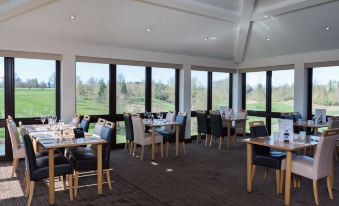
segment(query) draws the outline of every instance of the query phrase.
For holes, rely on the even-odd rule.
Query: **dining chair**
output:
[[[253,181],[255,173],[256,166],[262,166],[266,168],[265,174],[264,176],[266,179],[268,168],[275,169],[276,171],[276,191],[278,195],[280,193],[281,168],[281,162],[286,156],[286,154],[281,152],[275,151],[270,151],[272,150],[268,147],[258,145],[254,145],[253,148],[253,166],[252,181]],[[250,134],[251,138],[261,137],[265,137],[269,136],[269,134],[265,125],[263,121],[252,121],[254,122],[249,122],[250,130]]]
[[[96,150],[94,150],[88,147],[79,147],[75,150],[70,150],[69,158],[73,164],[74,172],[74,195],[76,198],[78,194],[79,172],[88,171],[93,171],[97,170],[97,154]],[[105,172],[108,186],[111,191],[112,187],[110,177],[110,155],[111,147],[113,143],[112,131],[115,125],[113,122],[107,121],[106,122],[101,131],[100,137],[108,142],[103,144],[102,153],[102,157],[103,164],[102,162],[103,171],[101,172]]]
[[[80,115],[78,114],[74,114],[76,115],[72,118],[71,123],[71,125],[77,128],[78,126],[79,128],[80,119]]]
[[[183,154],[186,155],[186,151],[185,138],[186,127],[187,113],[185,112],[179,112],[177,116],[176,117],[175,122],[179,123],[179,143],[182,143],[183,150]],[[166,158],[168,158],[169,146],[170,143],[175,143],[176,141],[176,131],[164,131],[159,133],[161,135],[162,135],[164,143],[166,143]]]
[[[334,116],[336,117],[328,117],[328,129],[334,129],[339,128],[339,116]],[[339,138],[337,138],[335,150],[335,154],[336,160],[337,162],[339,158]]]
[[[197,141],[196,140],[197,144],[200,140],[201,142],[201,135],[203,134],[206,136],[205,141],[205,148],[207,145],[207,143],[211,137],[211,130],[210,121],[208,117],[208,111],[198,110],[196,111],[197,121],[197,128],[198,132]]]
[[[33,145],[31,139],[28,135],[24,135],[23,139],[24,143],[25,151],[25,156],[27,164],[28,170],[28,180],[29,184],[28,193],[28,199],[27,206],[31,206],[34,190],[35,182],[40,181],[49,177],[49,161],[48,156],[37,158],[34,151]],[[72,175],[73,171],[71,162],[68,159],[61,155],[54,155],[54,168],[55,176],[63,176],[68,175],[69,189],[70,200],[73,200],[73,179]]]
[[[83,128],[84,132],[88,132],[90,123],[90,117],[89,115],[85,115],[83,119],[82,119],[79,127],[82,128]]]
[[[223,126],[222,121],[222,119],[220,113],[217,111],[210,111],[210,117],[211,131],[211,135],[213,135],[215,137],[219,137],[219,150],[221,149],[224,139],[228,134],[228,128]],[[234,133],[234,128],[230,128],[231,134],[229,135],[233,135]],[[212,143],[212,137],[210,141],[210,147]]]
[[[106,122],[106,120],[101,118],[98,118],[98,120],[96,124],[95,123],[95,127],[93,131],[93,135],[101,136],[99,135],[101,135],[101,131],[104,126]]]
[[[124,113],[123,115],[125,126],[125,133],[126,137],[125,148],[125,152],[128,148],[129,149],[129,153],[131,156],[133,148],[134,135],[132,119],[132,115],[129,113]]]
[[[235,136],[234,134],[235,138],[238,138],[237,137],[237,135],[243,135],[244,131],[246,131],[246,122],[245,120],[245,124],[244,126],[244,122],[240,121],[235,121],[235,126],[234,124],[235,132]],[[237,117],[240,118],[246,119],[248,115],[246,110],[239,110],[237,114]],[[235,144],[236,143],[236,139],[235,140]],[[245,129],[244,127],[245,125]]]
[[[25,149],[23,145],[21,143],[20,145],[19,133],[15,123],[13,119],[11,117],[7,119],[6,120],[7,126],[9,133],[11,141],[12,148],[13,162],[12,172],[11,177],[14,177],[16,172],[19,160],[19,159],[23,159],[25,156]]]
[[[150,145],[152,145],[152,134],[150,133],[145,133],[144,127],[143,120],[140,116],[132,116],[132,122],[133,126],[134,138],[133,146],[134,146],[132,155],[135,156],[136,149],[137,145],[140,145],[141,147],[141,161],[143,161],[144,157],[145,146]],[[160,144],[161,150],[161,158],[163,158],[163,137],[159,135],[156,135],[155,138],[155,144]]]
[[[330,199],[333,199],[333,190],[331,181],[331,171],[333,167],[333,153],[335,148],[335,144],[336,140],[339,136],[339,128],[333,129],[325,130],[323,134],[321,135],[316,148],[315,154],[313,158],[308,156],[303,155],[295,156],[292,160],[292,165],[291,169],[293,174],[297,175],[313,180],[313,192],[315,203],[315,205],[319,205],[318,190],[318,180],[326,177],[327,183],[327,187]],[[281,167],[283,171],[286,169],[286,160],[284,159],[281,164]]]

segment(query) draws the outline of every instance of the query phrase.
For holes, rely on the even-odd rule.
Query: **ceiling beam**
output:
[[[184,0],[186,1],[178,0],[134,0],[141,2],[150,4],[162,7],[179,11],[205,17],[230,23],[234,24],[238,24],[240,20],[240,15],[236,12],[230,10],[224,9],[206,4],[198,2],[191,0]]]
[[[253,12],[255,1],[253,0],[243,0],[242,3],[241,19],[237,30],[235,45],[234,54],[234,60],[236,63],[240,63],[243,59],[247,42],[248,37],[251,24],[251,20]]]
[[[0,23],[6,21],[10,19],[28,12],[41,7],[45,5],[59,0],[12,0],[0,5]]]
[[[266,18],[264,17],[266,16],[271,17],[280,15],[307,8],[331,2],[336,0],[286,0],[288,1],[283,1],[279,3],[271,5],[266,7],[260,8],[254,12],[252,19],[252,21],[258,21]]]

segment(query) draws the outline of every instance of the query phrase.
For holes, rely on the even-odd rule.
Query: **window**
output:
[[[121,144],[126,142],[126,134],[125,125],[124,121],[118,121],[120,122],[116,122],[116,144]]]
[[[208,72],[204,71],[196,71],[192,70],[191,73],[191,111],[202,110],[207,110],[207,92],[208,78]]]
[[[135,66],[121,65],[117,65],[116,90],[116,96],[117,114],[123,114],[124,112],[133,113],[138,113],[145,112],[145,67]]]
[[[277,71],[272,71],[272,112],[293,112],[294,110],[293,106],[294,104],[294,70],[281,70]]]
[[[169,111],[175,111],[175,80],[176,76],[175,73],[175,69],[163,68],[158,68],[152,67],[152,104],[151,102],[152,107],[152,111],[158,112]]]
[[[339,114],[339,66],[333,66],[331,67],[323,67],[313,68],[313,75],[312,84],[313,82],[312,91],[312,112],[314,115],[315,109],[326,109],[326,114],[335,116]]]
[[[246,73],[246,110],[265,111],[266,109],[266,72],[262,71],[264,72],[254,72]]]
[[[220,109],[220,106],[225,106],[229,107],[229,95],[230,91],[229,89],[230,77],[230,73],[214,72],[212,74],[212,97],[213,95],[212,102],[212,108],[213,110],[217,110]]]
[[[246,132],[249,133],[250,131],[249,122],[256,121],[264,121],[266,125],[266,119],[265,117],[251,116],[246,117],[248,118],[246,128]]]
[[[109,114],[109,65],[107,64],[77,62],[76,65],[76,113],[82,114],[99,115],[105,115]]]
[[[15,72],[15,117],[25,118],[28,117],[38,117],[42,115],[56,115],[56,62],[51,60],[26,59],[20,58],[14,58]]]

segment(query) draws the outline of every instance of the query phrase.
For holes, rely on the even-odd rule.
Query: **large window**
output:
[[[109,64],[88,63],[82,62],[77,62],[76,65],[76,113],[82,114],[99,115],[109,115]]]
[[[229,107],[229,96],[230,92],[229,88],[230,82],[230,73],[214,72],[212,74],[212,108],[213,110],[217,110],[221,107],[219,106],[225,106]]]
[[[176,96],[175,89],[175,69],[163,68],[158,68],[152,67],[152,104],[151,102],[152,107],[152,111],[158,112],[165,111],[175,111],[175,94]]]
[[[251,72],[246,74],[246,110],[265,111],[266,109],[266,72]]]
[[[145,111],[145,67],[121,65],[117,65],[116,90],[117,110],[117,114],[121,114],[125,112],[132,113],[139,113]]]
[[[191,73],[191,111],[202,110],[207,110],[207,96],[208,90],[207,92],[208,78],[208,72],[204,71],[198,71],[192,70]]]
[[[293,112],[294,110],[294,106],[293,108],[294,102],[294,70],[279,70],[277,71],[272,71],[272,112]]]
[[[313,85],[312,90],[312,113],[314,114],[315,109],[319,109],[321,108],[326,109],[326,114],[335,116],[339,114],[339,66],[333,66],[331,67],[323,67],[313,68],[313,77],[312,81]]]
[[[56,115],[56,65],[55,61],[49,60],[26,59],[20,58],[15,58],[14,69],[15,67],[15,117],[25,118],[28,117],[38,117],[42,115]]]

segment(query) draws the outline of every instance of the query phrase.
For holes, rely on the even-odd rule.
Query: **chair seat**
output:
[[[141,140],[134,140],[135,145],[136,144],[143,145],[151,145],[152,143],[152,134],[146,133],[145,132],[145,136],[144,140],[140,141]],[[155,138],[155,143],[157,144],[163,142],[163,137],[158,135],[156,135]]]
[[[49,165],[48,156],[44,156],[37,158],[36,161],[37,168],[32,172],[31,177],[31,181],[37,181],[48,178],[49,176]],[[67,174],[72,174],[73,169],[71,163],[68,159],[63,156],[59,154],[55,155],[54,154],[55,176],[59,176]]]
[[[322,177],[314,177],[313,166],[313,158],[306,156],[294,156],[292,159],[292,173],[303,176],[307,178],[316,180]],[[281,162],[281,166],[282,170],[285,170],[286,168],[286,159],[285,159]]]
[[[277,169],[281,169],[281,164],[282,160],[286,157],[286,154],[285,153],[272,151],[270,154],[266,155],[256,155],[253,159],[253,164],[270,168]]]
[[[164,131],[158,133],[161,135],[162,135],[164,143],[165,142],[175,142],[176,138],[176,132]],[[184,141],[184,138],[183,138],[179,136],[179,140],[180,142]]]
[[[96,151],[90,148],[86,147],[77,147],[75,148],[68,148],[66,154],[69,158],[70,159],[75,170],[79,171],[96,170],[97,168],[97,156]],[[108,169],[109,167],[109,162],[103,161],[103,169]]]

